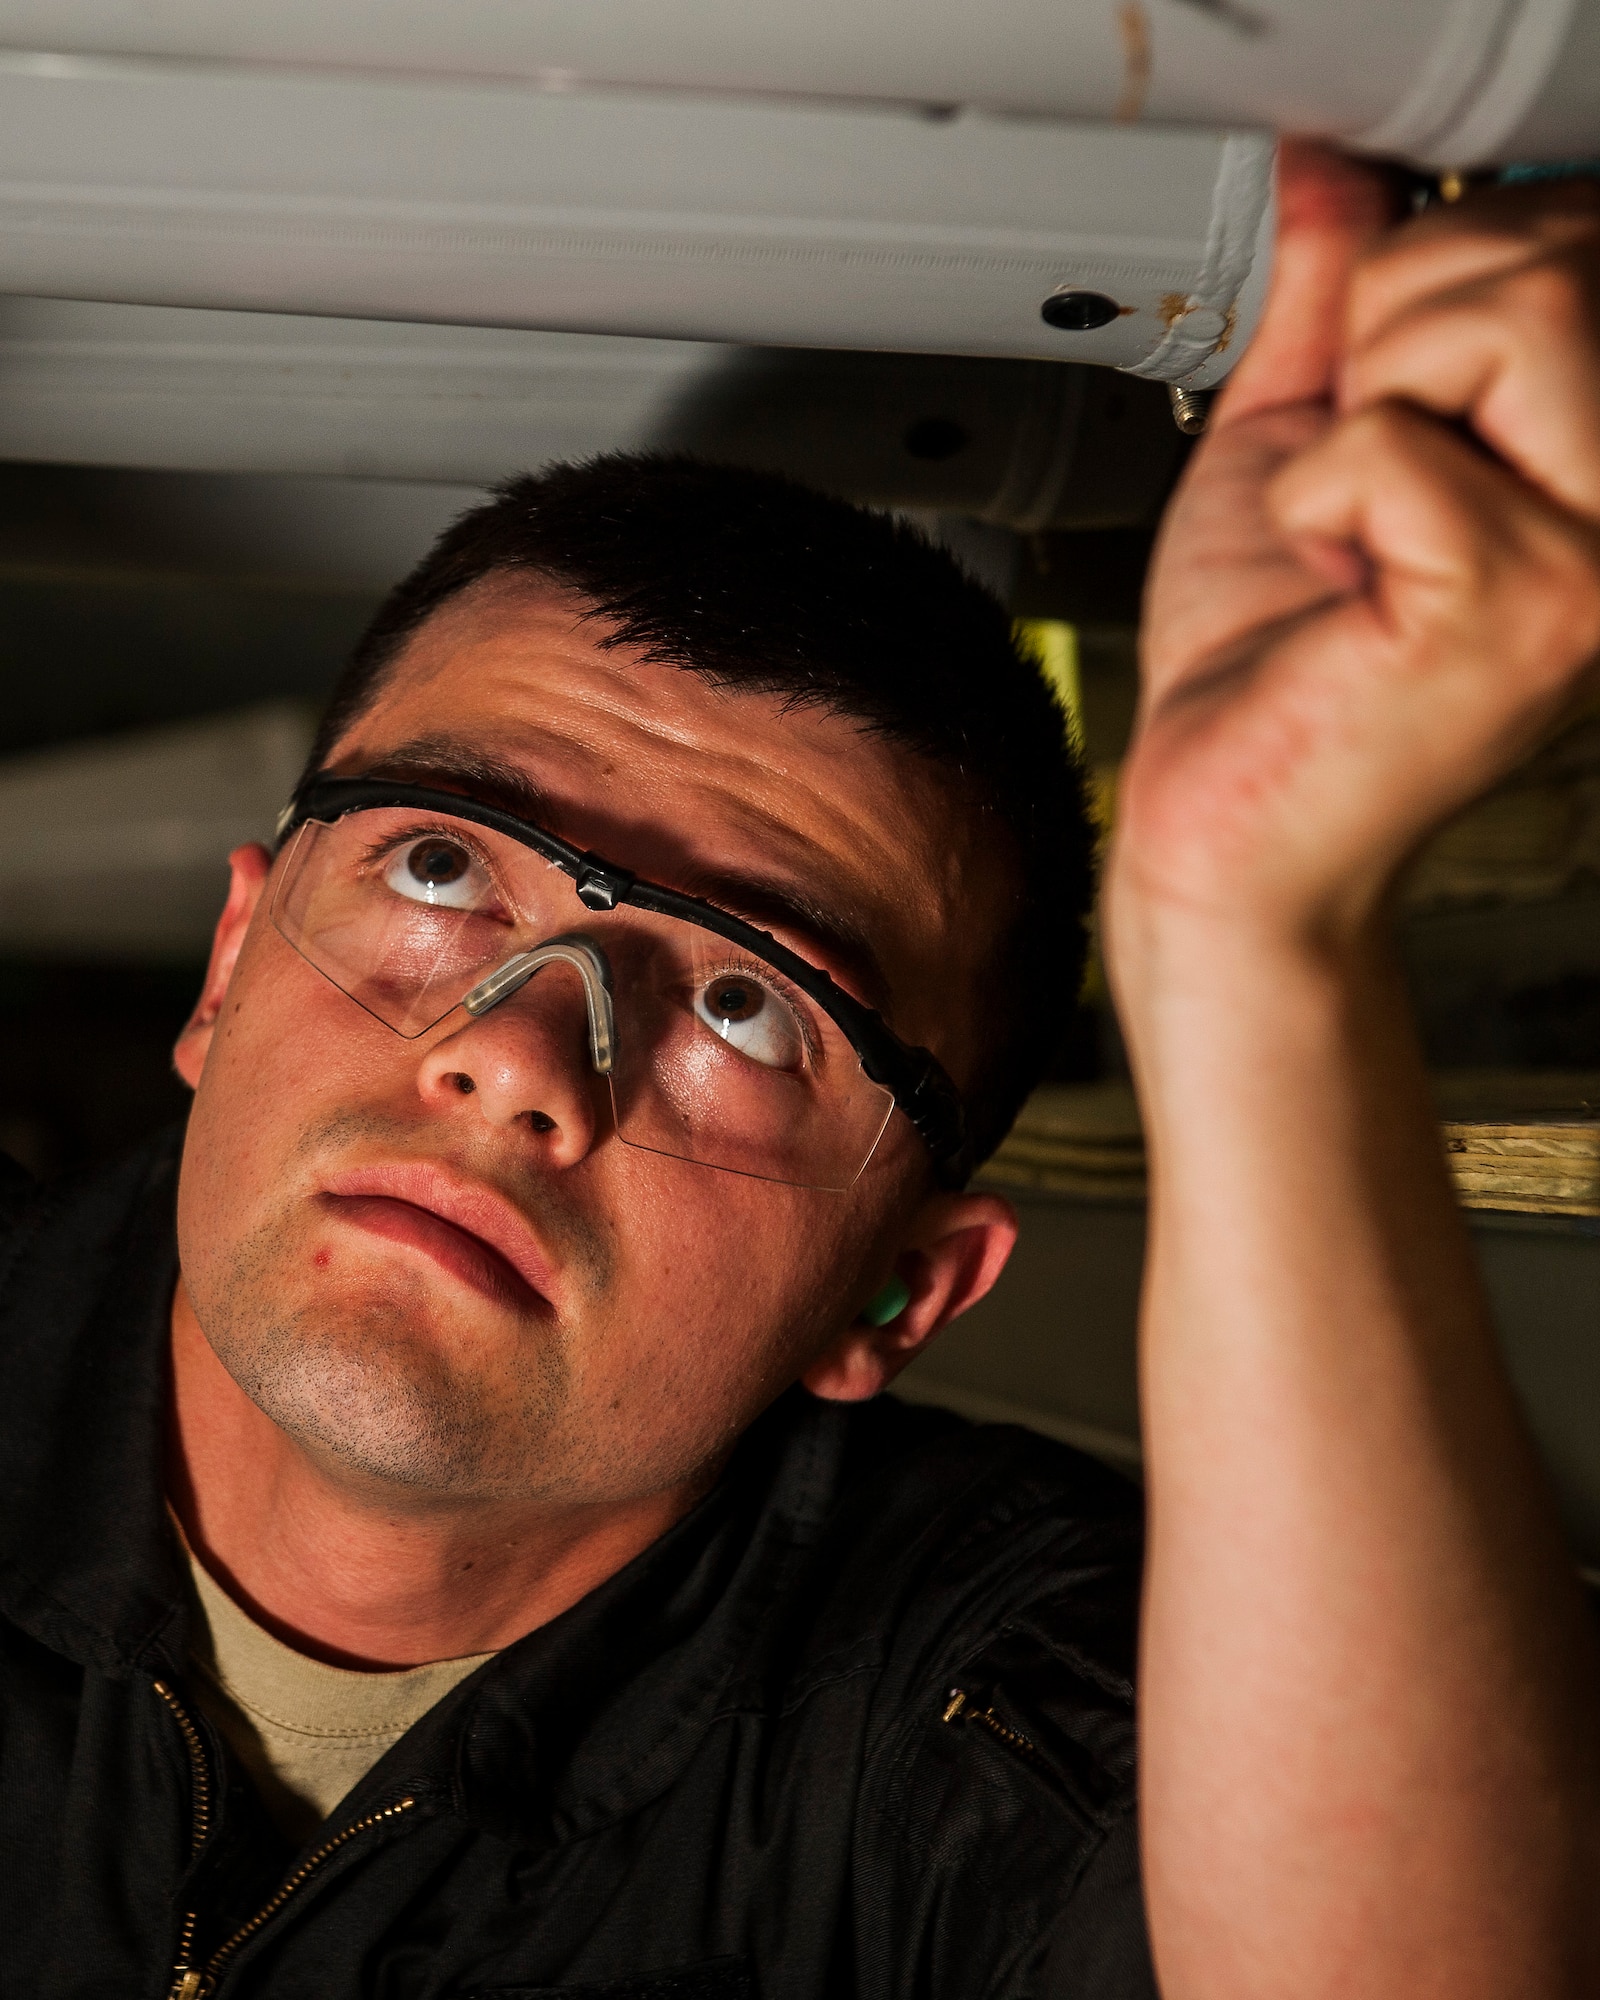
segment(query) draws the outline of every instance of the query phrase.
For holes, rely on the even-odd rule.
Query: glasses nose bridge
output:
[[[601,950],[591,940],[573,935],[548,939],[536,947],[515,954],[474,986],[459,1004],[472,1019],[481,1018],[520,990],[549,965],[565,965],[577,973],[584,989],[592,1066],[597,1074],[609,1077],[614,1066],[616,1039],[609,964]]]

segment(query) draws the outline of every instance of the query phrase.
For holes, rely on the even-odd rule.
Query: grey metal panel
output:
[[[42,957],[98,964],[111,979],[118,961],[194,963],[202,959],[227,887],[227,853],[241,843],[271,840],[275,816],[300,775],[311,740],[315,716],[309,708],[280,705],[0,761],[0,837],[14,857],[0,884],[0,951],[14,958]]]
[[[1249,330],[1229,318],[1259,241],[1271,151],[1264,140],[1198,131],[1143,132],[962,114],[933,120],[915,111],[629,93],[560,93],[515,86],[0,55],[0,291],[48,296],[769,343],[1005,355],[1098,362],[1188,377],[1220,343],[1232,356]],[[1041,302],[1063,287],[1106,293],[1122,310],[1107,326],[1063,332],[1041,319]]]
[[[0,37],[13,45],[60,51],[521,78],[559,87],[596,83],[986,107],[1054,116],[1254,123],[1326,134],[1451,165],[1492,158],[1521,124],[1540,150],[1561,154],[1594,144],[1600,75],[1578,73],[1564,58],[1573,19],[1600,13],[1593,0],[1183,0],[993,0],[979,9],[962,0],[814,0],[802,9],[780,0],[455,0],[447,9],[414,0],[91,0],[4,0]]]
[[[971,515],[1017,528],[1136,525],[1154,519],[1183,449],[1162,390],[1071,365],[932,356],[758,349],[612,336],[383,323],[185,308],[0,298],[0,459],[190,471],[313,474],[485,484],[546,462],[617,449],[668,448],[777,470],[875,504]]]
[[[13,45],[48,49],[529,78],[960,104],[974,103],[1060,115],[1109,117],[1130,95],[1130,26],[1119,22],[1117,7],[1083,0],[991,0],[981,9],[955,0],[813,0],[804,9],[772,0],[460,0],[443,9],[424,0],[174,0],[8,0],[0,10],[0,36]],[[1405,7],[1276,0],[1273,34],[1251,33],[1261,11],[1248,5],[1154,3],[1139,10],[1152,61],[1143,99],[1151,115],[1215,117],[1214,100],[1253,94],[1289,113],[1330,100],[1345,121],[1371,122],[1387,110],[1400,80],[1419,64],[1460,0],[1415,0]],[[1357,50],[1377,34],[1387,63],[1358,60]]]
[[[1581,150],[1592,154],[1600,144],[1600,117],[1595,104],[1596,79],[1600,77],[1600,6],[1582,5],[1572,9],[1564,42],[1550,69],[1548,80],[1530,110],[1506,143],[1506,151],[1519,158],[1558,157],[1573,150],[1572,135],[1576,132],[1586,135]]]
[[[341,475],[481,484],[545,461],[657,444],[662,425],[696,386],[734,362],[734,350],[698,343],[15,297],[0,299],[0,459],[188,470]]]
[[[1473,1232],[1502,1337],[1503,1352],[1555,1484],[1574,1544],[1590,1565],[1600,1565],[1600,1236],[1594,1225],[1508,1216],[1478,1223]]]

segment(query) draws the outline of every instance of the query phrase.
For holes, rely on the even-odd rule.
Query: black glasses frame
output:
[[[341,776],[322,770],[297,790],[276,827],[280,845],[307,821],[332,822],[361,809],[391,807],[441,813],[488,828],[520,843],[571,877],[579,902],[593,911],[608,911],[624,905],[685,921],[737,945],[781,973],[823,1010],[850,1042],[868,1079],[886,1089],[925,1143],[941,1184],[961,1187],[972,1171],[965,1108],[955,1084],[930,1050],[902,1041],[876,1011],[842,990],[826,971],[813,965],[760,928],[704,900],[649,881],[512,814],[462,794],[399,781]]]

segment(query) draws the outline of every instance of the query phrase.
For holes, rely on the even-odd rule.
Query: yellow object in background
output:
[[[1065,712],[1068,737],[1073,749],[1082,757],[1086,749],[1077,630],[1072,624],[1060,620],[1017,619],[1012,629],[1020,645],[1034,657]],[[1087,803],[1102,849],[1109,835],[1114,814],[1117,770],[1114,765],[1086,768]],[[1091,945],[1085,965],[1081,1002],[1090,1005],[1110,1005],[1099,948],[1097,920],[1091,920]]]
[[[1076,627],[1062,620],[1021,619],[1014,621],[1013,631],[1020,645],[1034,656],[1042,673],[1066,711],[1069,739],[1081,757],[1087,750]],[[1118,768],[1117,764],[1093,764],[1086,769],[1089,810],[1103,841],[1109,835],[1114,818]]]
[[[1069,736],[1075,748],[1082,749],[1084,740],[1081,685],[1076,628],[1066,621],[1043,619],[1018,619],[1013,628],[1018,641],[1035,656],[1042,672],[1067,713]]]

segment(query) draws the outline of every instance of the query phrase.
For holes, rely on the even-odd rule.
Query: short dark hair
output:
[[[822,708],[907,747],[948,772],[969,829],[986,823],[1008,836],[1017,863],[1013,908],[997,913],[996,940],[977,999],[994,1023],[994,1035],[966,1095],[975,1160],[992,1153],[1052,1058],[1082,982],[1094,849],[1082,772],[1063,711],[997,598],[914,525],[766,473],[673,455],[612,454],[510,480],[456,521],[381,606],[338,681],[315,742],[309,770],[321,768],[350,724],[370,705],[409,638],[441,605],[481,579],[508,572],[533,574],[576,592],[609,627],[601,645],[641,649],[644,659],[697,672],[719,688],[776,696],[793,708]]]

